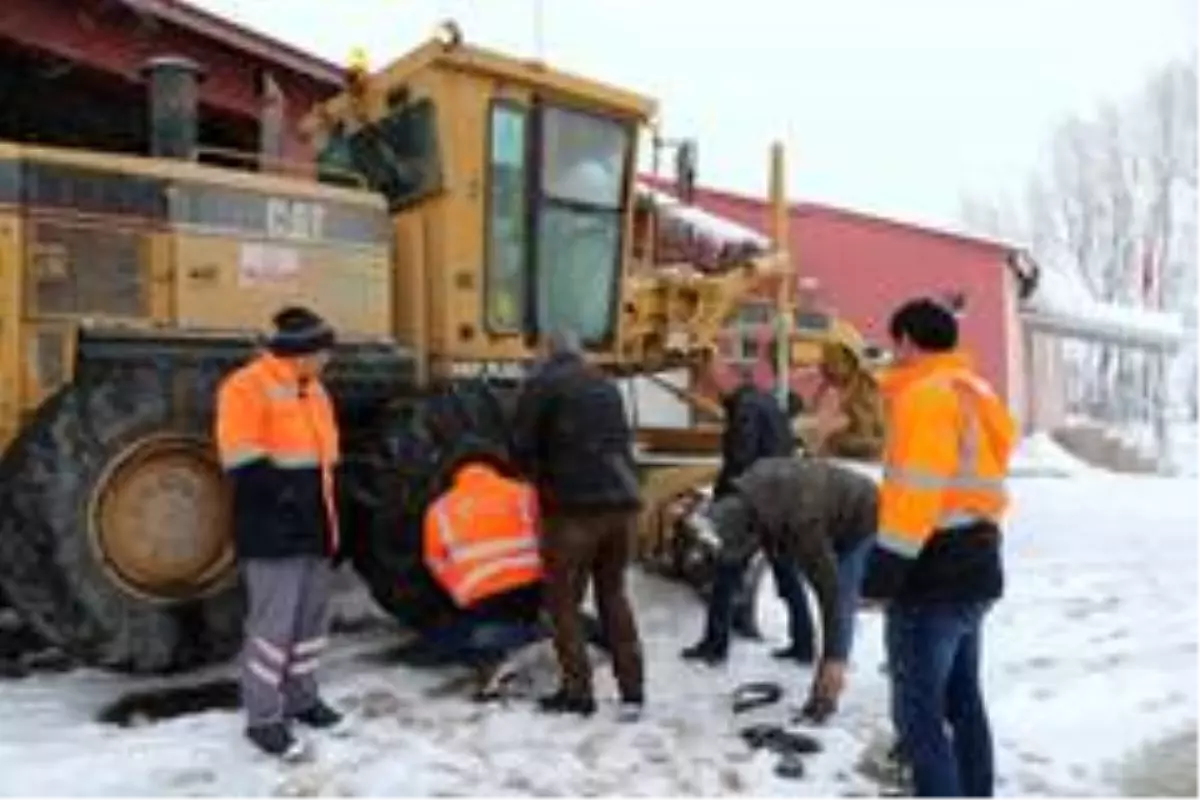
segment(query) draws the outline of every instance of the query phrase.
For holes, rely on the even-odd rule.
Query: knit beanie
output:
[[[335,335],[333,330],[324,319],[314,312],[304,307],[292,306],[281,310],[272,318],[275,330],[267,342],[268,350],[278,356],[295,356],[308,355],[332,348],[335,342]]]

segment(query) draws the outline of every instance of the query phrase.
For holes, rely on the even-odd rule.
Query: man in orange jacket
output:
[[[902,757],[911,765],[917,796],[990,796],[993,792],[993,745],[979,677],[983,619],[1003,590],[1000,523],[1008,503],[1004,482],[1018,431],[1005,405],[958,348],[958,325],[953,313],[929,299],[907,302],[892,317],[889,328],[898,364],[882,381],[887,417],[883,482],[880,494],[878,534],[862,592],[864,597],[886,601],[886,646],[892,685],[892,714]]]
[[[538,638],[542,634],[537,624],[542,602],[543,569],[540,552],[537,498],[533,487],[511,476],[514,471],[501,456],[486,446],[460,442],[457,448],[461,456],[449,466],[453,485],[425,511],[423,527],[423,559],[431,574],[459,612],[450,622],[427,633],[426,638],[439,650],[459,658],[488,664],[510,650]]]
[[[308,309],[290,306],[274,316],[275,329],[264,352],[225,378],[218,389],[215,436],[220,460],[232,487],[235,545],[249,600],[243,657],[242,700],[248,717],[247,738],[263,752],[291,759],[304,753],[289,726],[293,720],[312,727],[327,729],[339,725],[342,716],[320,700],[315,674],[321,652],[326,644],[327,609],[332,579],[330,560],[338,550],[339,537],[334,474],[339,458],[339,437],[333,408],[319,378],[334,343],[334,332],[323,319]]]

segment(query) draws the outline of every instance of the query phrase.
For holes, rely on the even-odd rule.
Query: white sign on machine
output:
[[[294,247],[276,242],[282,241],[309,242],[322,240],[325,235],[325,207],[318,202],[271,197],[266,200],[266,230],[269,242],[244,242],[241,246],[239,277],[239,286],[262,286],[293,280],[299,275],[301,268],[300,252]]]
[[[263,242],[242,242],[241,247],[239,265],[239,285],[245,287],[263,286],[293,280],[300,274],[300,254],[295,248]]]

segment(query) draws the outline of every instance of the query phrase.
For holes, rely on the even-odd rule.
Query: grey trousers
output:
[[[280,722],[312,706],[318,699],[316,672],[321,654],[327,643],[328,609],[333,575],[331,567],[324,558],[307,556],[276,559],[245,559],[240,566],[249,596],[242,659],[242,700],[250,727]]]

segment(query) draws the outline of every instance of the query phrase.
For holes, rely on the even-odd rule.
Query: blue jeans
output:
[[[845,552],[838,554],[838,582],[837,613],[839,621],[839,635],[831,638],[827,646],[827,656],[837,660],[847,660],[853,641],[854,624],[862,578],[874,538],[868,537]],[[791,645],[801,653],[814,654],[814,628],[802,577],[794,563],[785,559],[774,559],[770,563],[778,595],[788,608]],[[728,563],[718,564],[709,603],[705,638],[723,650],[728,645],[734,595],[744,572],[744,565]]]
[[[965,603],[912,604],[892,603],[887,609],[885,637],[891,680],[893,724],[900,737],[901,752],[912,767],[916,796],[984,797],[993,796],[994,776],[992,736],[980,684],[980,667],[983,621],[991,602]]]
[[[543,638],[546,634],[537,616],[541,603],[541,584],[521,588],[485,601],[475,608],[462,611],[450,622],[424,632],[421,642],[432,656],[447,662],[464,662],[485,661],[502,657],[506,653]]]
[[[825,652],[827,658],[840,661],[848,660],[853,642],[855,621],[862,580],[875,537],[866,537],[845,551],[837,553],[837,605],[838,633],[834,637],[824,632],[827,638]],[[771,562],[772,569],[778,594],[789,608],[789,629],[792,646],[801,652],[813,650],[814,628],[810,611],[798,571],[789,563]]]

